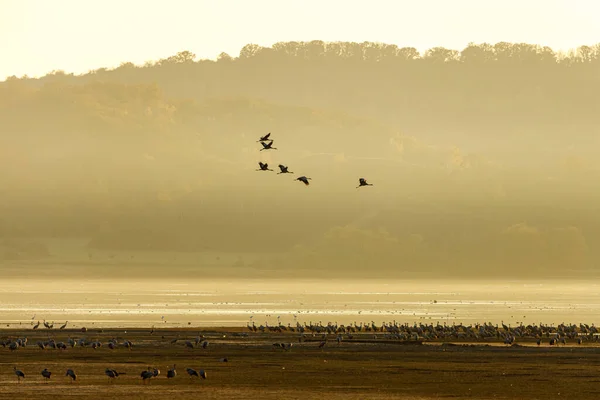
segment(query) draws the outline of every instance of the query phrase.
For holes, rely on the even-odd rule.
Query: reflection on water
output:
[[[469,323],[484,322],[514,324],[523,324],[593,323],[600,310],[600,294],[596,283],[585,281],[531,283],[527,282],[460,281],[398,281],[220,280],[211,279],[178,281],[154,280],[133,281],[113,280],[4,280],[0,281],[0,326],[31,325],[39,320],[55,321],[57,326],[68,320],[71,328],[86,326],[120,327],[153,326],[175,327],[190,326],[243,326],[252,321],[258,324],[285,324],[329,322],[348,323],[395,321],[402,323]]]

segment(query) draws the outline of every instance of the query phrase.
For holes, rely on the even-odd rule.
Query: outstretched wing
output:
[[[270,132],[262,138],[265,140],[268,140],[271,134]]]

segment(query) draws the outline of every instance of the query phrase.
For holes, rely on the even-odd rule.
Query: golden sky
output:
[[[79,73],[101,67],[114,67],[125,61],[141,64],[145,61],[167,57],[183,50],[190,50],[202,58],[214,58],[222,51],[236,56],[245,44],[252,43],[267,46],[279,41],[306,41],[318,39],[328,41],[375,41],[415,47],[421,50],[437,46],[461,49],[471,42],[524,42],[540,44],[563,50],[600,41],[600,24],[595,21],[600,12],[600,2],[595,0],[338,0],[38,0],[0,0],[0,48],[2,52],[0,79],[13,75],[39,76],[56,69]]]

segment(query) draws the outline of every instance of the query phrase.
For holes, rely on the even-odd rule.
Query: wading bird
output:
[[[25,374],[20,370],[19,370],[15,367],[13,367],[15,375],[17,376],[19,384],[21,379],[21,378],[25,379]]]
[[[194,376],[198,376],[199,378],[198,372],[195,370],[191,368],[186,368],[186,371],[190,377],[191,379]]]
[[[172,369],[169,369],[167,372],[167,378],[174,378],[176,375],[176,364],[174,364]]]
[[[47,382],[49,380],[51,376],[51,372],[45,368],[45,369],[41,371],[41,375],[46,379]]]
[[[146,381],[146,380],[151,378],[155,376],[153,372],[153,371],[150,370],[150,367],[148,367],[147,370],[142,371],[140,375],[143,380],[144,384]]]
[[[259,162],[259,165],[260,169],[255,170],[258,171],[273,171],[273,170],[268,168],[268,163],[265,163]]]
[[[309,182],[307,182],[313,178],[308,178],[304,176],[302,176],[295,179],[295,180],[303,182],[304,184],[308,186],[309,184]]]
[[[71,378],[71,382],[76,380],[77,379],[77,375],[75,373],[72,369],[67,369],[65,377],[66,376],[67,376]]]
[[[364,186],[374,186],[371,184],[367,183],[367,181],[363,178],[359,178],[359,186],[356,187],[358,188]]]
[[[119,376],[119,375],[123,375],[126,373],[120,373],[113,369],[111,369],[107,368],[105,371],[105,375],[109,378],[113,378],[113,379]]]
[[[293,174],[293,172],[289,171],[287,166],[280,164],[277,166],[279,167],[281,172],[277,173],[278,174],[283,174],[288,173]]]

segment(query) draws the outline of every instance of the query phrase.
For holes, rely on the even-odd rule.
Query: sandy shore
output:
[[[122,399],[187,398],[220,399],[280,398],[293,399],[390,399],[436,399],[447,398],[514,399],[594,398],[599,396],[600,347],[595,344],[582,345],[572,344],[559,347],[525,342],[515,346],[505,346],[499,343],[438,343],[402,342],[364,334],[338,343],[332,335],[321,348],[322,337],[308,334],[301,343],[297,333],[252,333],[243,328],[216,328],[212,329],[165,329],[152,332],[148,329],[115,329],[93,330],[83,333],[79,330],[0,330],[2,340],[28,337],[28,345],[12,351],[7,347],[0,347],[0,399],[63,398],[92,399],[101,398]],[[43,350],[35,344],[50,338],[67,343],[69,338],[101,342],[102,346],[98,348],[76,346],[61,350],[49,348]],[[139,374],[148,367],[159,368],[161,374],[144,383]],[[207,379],[190,378],[186,372],[187,367],[206,370]],[[107,367],[126,374],[110,380],[104,372]],[[74,383],[64,373],[69,368],[74,369],[78,376]],[[167,370],[177,365],[177,376],[171,380],[166,377]],[[21,370],[27,375],[22,382],[18,382],[13,366]],[[45,383],[41,371],[47,367],[54,375]],[[108,342],[113,337],[118,344],[115,349],[109,349]],[[134,344],[130,350],[122,344],[126,339]],[[285,349],[273,343],[291,344],[291,348]],[[187,348],[185,341],[194,342],[194,348]]]

